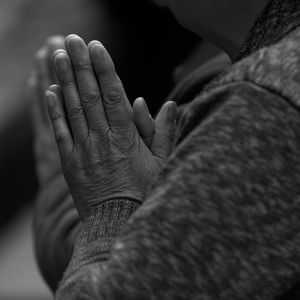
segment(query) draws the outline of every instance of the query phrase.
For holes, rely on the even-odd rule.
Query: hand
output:
[[[149,186],[164,162],[170,154],[176,127],[176,103],[169,101],[163,106],[155,121],[154,130],[145,127],[139,132],[135,124],[144,122],[138,113],[133,115],[135,111],[140,109],[141,100],[137,100],[132,108],[127,98],[121,82],[115,71],[114,65],[108,53],[100,42],[93,41],[87,47],[82,39],[72,34],[65,41],[67,52],[63,50],[56,51],[53,58],[60,87],[53,85],[47,93],[48,108],[59,150],[63,171],[79,213],[84,218],[89,215],[90,211],[99,204],[104,201],[113,199],[128,198],[138,201],[144,201]]]
[[[42,48],[36,53],[34,67],[28,83],[29,96],[31,101],[32,123],[32,127],[34,134],[34,150],[37,174],[40,186],[43,186],[49,182],[57,173],[61,172],[61,167],[56,144],[53,137],[53,132],[51,123],[47,113],[45,102],[45,91],[48,89],[49,85],[56,82],[51,66],[51,57],[56,50],[64,47],[64,38],[61,36],[53,36],[48,38]]]

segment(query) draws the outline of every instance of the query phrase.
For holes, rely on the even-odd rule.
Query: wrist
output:
[[[116,239],[121,233],[125,227],[129,218],[141,204],[137,201],[126,198],[109,200],[103,202],[91,210],[89,215],[84,220],[82,230],[76,241],[72,258],[66,276],[70,276],[93,261],[103,262],[107,260],[112,247]]]
[[[91,208],[88,215],[84,218],[84,234],[86,242],[92,242],[100,238],[116,238],[121,232],[125,226],[128,220],[134,211],[140,206],[141,202],[139,201],[127,198],[120,198],[118,199],[105,200],[95,207]]]

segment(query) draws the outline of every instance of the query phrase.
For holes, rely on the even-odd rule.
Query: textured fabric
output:
[[[300,166],[299,162],[300,140],[300,46],[300,28],[288,34],[284,25],[277,37],[278,43],[271,39],[273,45],[255,52],[231,67],[224,75],[216,80],[187,106],[180,119],[176,142],[176,149],[156,180],[155,186],[143,205],[135,212],[111,250],[108,260],[86,260],[85,256],[92,257],[101,252],[101,240],[87,241],[82,234],[77,241],[72,260],[56,295],[57,299],[253,299],[265,300],[287,299],[289,291],[297,287],[300,281]],[[88,224],[84,224],[84,233],[92,229]],[[85,266],[79,271],[74,271],[79,263]]]
[[[277,42],[279,38],[283,37],[293,29],[300,25],[300,1],[296,0],[271,0],[265,9],[256,21],[255,25],[250,32],[249,36],[246,41],[242,47],[238,56],[237,61],[248,56],[260,48],[264,47]]]

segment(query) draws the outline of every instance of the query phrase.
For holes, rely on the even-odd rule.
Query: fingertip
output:
[[[75,34],[70,34],[65,37],[65,41],[67,41],[73,38],[76,38],[77,40],[77,38],[82,40],[82,39],[79,35]]]
[[[63,54],[68,56],[67,51],[64,49],[58,49],[56,50],[55,50],[52,56],[52,59],[55,60],[55,59],[58,55]]]
[[[56,93],[57,90],[61,90],[60,89],[59,85],[55,84],[52,84],[51,86],[50,84],[49,91]]]
[[[36,53],[34,59],[34,64],[36,68],[38,76],[42,76],[44,77],[46,73],[45,66],[47,60],[47,56],[48,52],[46,47],[41,47]]]
[[[61,99],[59,95],[59,91],[54,91],[53,89],[57,87],[53,86],[48,89],[45,94],[46,94],[46,100],[49,114],[51,119],[54,120],[61,116],[65,116],[65,113],[63,108],[63,104],[61,103]]]
[[[65,38],[63,35],[53,35],[55,36],[51,36],[46,39],[45,44],[50,47],[55,47],[57,46],[62,47],[64,46],[64,42]]]
[[[55,95],[58,101],[59,99],[59,102],[61,102],[63,97],[63,93],[61,88],[58,84],[54,84],[49,87],[49,91],[53,92]]]
[[[47,90],[46,90],[45,94],[48,107],[48,108],[52,110],[55,105],[55,93],[51,92],[53,91]]]
[[[134,101],[133,106],[134,111],[140,112],[142,111],[152,119],[152,117],[149,111],[148,107],[144,98],[143,97],[139,97]]]
[[[93,41],[89,43],[88,48],[90,52],[91,57],[93,61],[94,62],[98,63],[103,61],[103,58],[105,53],[105,49],[102,43],[101,43],[97,41]]]
[[[53,61],[56,71],[56,72],[60,72],[60,71],[64,72],[64,71],[68,70],[69,66],[70,58],[68,54],[65,50],[61,49],[58,49],[58,50],[54,52],[53,57]]]
[[[140,97],[142,98],[137,98],[140,99],[141,102],[145,111],[146,111],[146,113],[150,115],[150,113],[146,102],[144,98]]]
[[[48,59],[50,63],[53,57],[55,52],[59,50],[65,50],[65,46],[64,37],[62,36],[52,36],[48,38],[45,43],[46,46],[48,51]]]
[[[79,35],[75,34],[69,34],[65,39],[65,44],[67,48],[70,48],[70,44],[75,43],[77,44],[78,42],[82,44],[83,42],[85,45],[85,42]]]
[[[38,51],[37,51],[35,55],[35,59],[39,62],[42,60],[46,58],[47,54],[47,48],[45,47],[40,48]]]
[[[104,47],[102,43],[100,41],[96,40],[93,40],[88,43],[88,47],[90,50],[93,46],[98,44],[99,45],[103,47]]]
[[[177,103],[173,101],[169,101],[167,102],[168,114],[168,118],[172,121],[176,120],[177,114]]]
[[[176,102],[172,101],[168,101],[163,104],[163,105],[157,115],[155,121],[155,126],[160,130],[166,131],[165,130],[173,132],[175,130],[175,126],[177,121],[177,106]]]
[[[62,53],[66,55],[67,55],[67,51],[64,49],[60,48],[60,49],[55,50],[53,54],[54,57],[59,54]]]
[[[55,51],[54,52],[52,56],[52,60],[53,64],[54,65],[56,69],[57,67],[57,61],[62,59],[61,58],[69,57],[68,56],[68,55],[66,51],[67,50],[62,49],[58,49]]]
[[[133,104],[134,105],[138,105],[139,106],[143,105],[144,99],[143,97],[139,97],[137,98],[136,98]]]
[[[72,56],[80,53],[81,55],[83,50],[86,48],[86,44],[83,38],[75,34],[69,34],[65,39],[65,45],[68,52],[69,53],[70,53],[71,57],[74,57]]]
[[[62,91],[59,85],[55,84],[54,84],[49,87],[49,91],[53,92],[56,96],[56,97],[60,98],[62,94]]]
[[[66,49],[70,49],[69,48],[70,41],[75,40],[80,40],[78,39],[82,40],[81,39],[78,35],[74,34],[70,34],[66,36],[64,40],[65,45]]]
[[[177,103],[175,101],[169,100],[165,102],[164,105],[167,105],[168,107],[172,106],[176,106],[174,107],[177,108]]]
[[[148,147],[150,148],[154,132],[155,126],[154,121],[151,116],[146,105],[145,99],[143,97],[139,97],[134,101],[133,106],[133,116],[134,122],[142,138]]]

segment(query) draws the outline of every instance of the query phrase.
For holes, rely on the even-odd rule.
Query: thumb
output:
[[[161,159],[167,159],[171,153],[176,130],[176,126],[177,104],[172,101],[167,101],[162,107],[157,116],[155,120],[155,131],[152,142],[151,149],[153,155]]]

